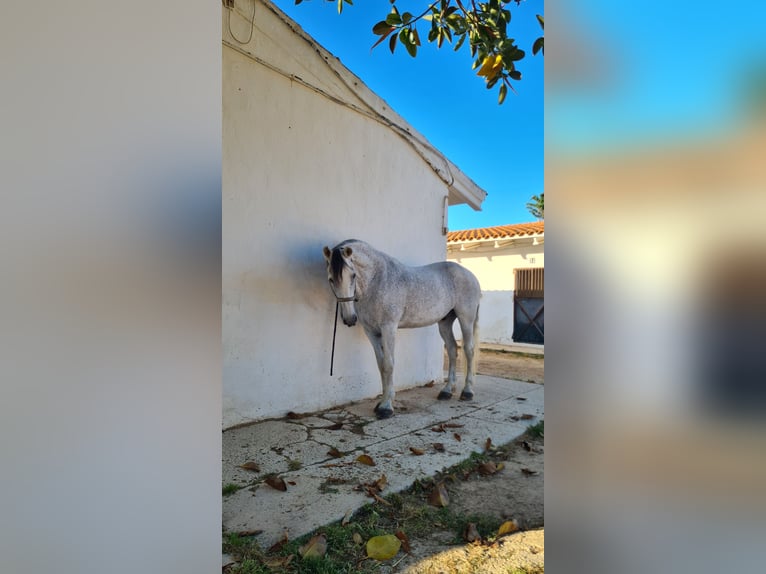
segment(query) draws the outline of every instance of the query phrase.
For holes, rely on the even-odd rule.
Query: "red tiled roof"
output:
[[[508,225],[448,232],[447,239],[448,243],[467,241],[474,241],[498,239],[544,234],[544,221],[537,222]]]

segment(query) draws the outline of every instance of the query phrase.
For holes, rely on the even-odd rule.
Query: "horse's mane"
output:
[[[337,281],[340,277],[344,266],[344,262],[343,258],[341,254],[341,248],[337,247],[331,253],[330,263],[331,271],[333,279]]]

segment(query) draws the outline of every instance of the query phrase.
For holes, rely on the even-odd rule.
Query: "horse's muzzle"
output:
[[[349,327],[353,327],[356,323],[357,321],[357,317],[354,313],[350,318],[342,317],[342,319],[345,325]]]

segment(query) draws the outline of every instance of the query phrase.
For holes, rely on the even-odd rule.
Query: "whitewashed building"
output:
[[[465,203],[478,210],[486,194],[355,76],[269,1],[237,0],[223,7],[223,135],[223,260],[222,264],[223,428],[244,422],[285,415],[288,411],[307,412],[380,394],[380,382],[373,351],[361,328],[338,326],[333,377],[329,373],[335,302],[328,287],[322,248],[349,238],[361,239],[411,265],[446,259],[446,206]],[[405,331],[398,333],[394,378],[396,388],[410,387],[442,377],[442,343],[436,327]]]
[[[544,260],[544,221],[518,224],[449,232],[447,259],[459,263],[472,271],[479,279],[482,289],[479,338],[482,343],[506,345],[518,343],[539,345],[544,344],[544,307],[543,292]]]

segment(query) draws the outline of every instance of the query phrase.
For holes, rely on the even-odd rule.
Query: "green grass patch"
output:
[[[526,433],[533,437],[538,438],[544,438],[544,420],[540,420],[537,424],[531,425],[527,428]]]
[[[236,484],[232,483],[228,483],[225,485],[223,485],[222,490],[222,495],[225,496],[230,495],[236,492],[242,488],[242,487]]]

